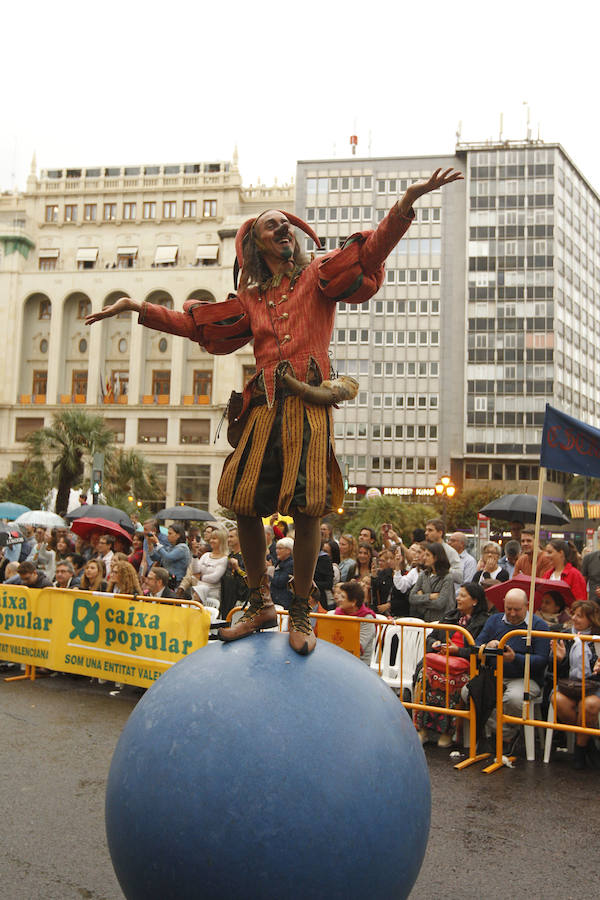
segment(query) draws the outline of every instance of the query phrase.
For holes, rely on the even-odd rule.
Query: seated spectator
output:
[[[451,656],[463,659],[465,663],[462,671],[449,671],[447,680],[445,670],[426,664],[426,676],[425,701],[426,705],[460,708],[462,704],[461,691],[470,678],[468,662],[470,653],[462,632],[449,633],[445,631],[435,630],[427,638],[427,651],[441,654],[443,665],[446,652]],[[460,587],[456,600],[457,606],[439,621],[444,624],[458,625],[464,628],[475,638],[479,635],[489,616],[484,589],[478,584],[467,582]],[[415,713],[415,722],[422,743],[436,739],[439,747],[450,747],[459,719],[444,714],[425,711]],[[416,689],[422,693],[422,670],[419,664],[415,677]],[[446,700],[446,690],[448,686],[448,700]]]
[[[528,612],[528,599],[525,591],[519,588],[512,588],[506,594],[504,600],[505,612],[490,616],[475,641],[477,645],[491,649],[497,649],[500,639],[509,632],[527,628]],[[519,718],[522,714],[526,641],[526,636],[515,636],[510,638],[504,648],[504,664],[503,668],[504,690],[504,712]],[[535,699],[540,696],[550,650],[550,640],[544,637],[532,636],[530,663],[530,698]],[[546,623],[538,616],[534,614],[532,625],[533,631],[549,631]],[[517,725],[505,724],[503,737],[506,742],[516,735]],[[496,709],[488,720],[488,724],[494,732],[496,727]]]
[[[517,559],[512,578],[520,574],[531,576],[533,556],[535,529],[531,528],[524,528],[521,533],[521,553]],[[536,569],[536,578],[542,577],[543,572],[552,568],[552,564],[548,556],[544,553],[542,548],[540,548],[537,556]]]
[[[547,544],[544,551],[552,566],[543,573],[542,578],[549,580],[560,580],[568,583],[576,600],[587,600],[587,586],[583,576],[576,566],[577,557],[569,543],[559,539],[552,539]]]
[[[276,542],[276,553],[278,561],[276,567],[269,567],[271,580],[270,590],[273,603],[282,606],[288,611],[292,600],[292,593],[289,585],[290,579],[293,575],[293,549],[294,543],[291,538],[285,537]]]
[[[132,564],[128,562],[126,557],[120,560],[116,553],[113,558],[112,565],[107,581],[107,590],[115,594],[133,595],[134,597],[142,594],[142,590],[137,573]]]
[[[249,592],[245,576],[245,565],[241,551],[238,528],[230,528],[227,538],[228,552],[228,561],[227,568],[221,582],[221,601],[219,615],[222,620],[226,619],[230,611],[237,606],[243,606],[246,601]]]
[[[170,576],[168,572],[165,568],[157,566],[153,566],[149,571],[145,579],[148,592],[147,596],[157,598],[174,599],[177,595],[168,586]]]
[[[508,540],[504,547],[504,553],[499,560],[499,565],[507,571],[510,579],[513,575],[517,559],[519,557],[521,548],[519,542],[515,540]]]
[[[227,546],[227,532],[223,530],[213,529],[209,539],[212,550],[202,555],[199,561],[197,577],[197,583],[193,585],[192,590],[205,606],[211,606],[219,609],[221,601],[221,580],[225,574],[228,565]]]
[[[33,562],[29,561],[24,561],[18,565],[18,574],[23,585],[30,588],[38,588],[51,587],[52,583],[46,575],[42,572],[37,570]]]
[[[10,561],[5,565],[3,583],[8,584],[22,584],[18,571],[19,563],[16,561]]]
[[[75,578],[73,563],[66,559],[58,562],[56,566],[55,579],[53,585],[55,588],[68,589],[79,586],[79,581],[76,586],[72,583]]]
[[[349,533],[343,533],[339,539],[340,559],[339,565],[340,573],[340,581],[344,582],[349,580],[355,575],[356,565],[357,543],[353,535]]]
[[[73,553],[67,558],[71,563],[73,565],[75,582],[73,582],[73,586],[79,586],[86,560],[81,554]]]
[[[450,564],[444,546],[441,542],[425,543],[423,558],[424,568],[410,592],[409,598],[410,608],[410,615],[428,621],[437,621],[455,606],[454,580],[450,572]]]
[[[341,615],[354,616],[365,619],[370,618],[374,619],[374,612],[365,605],[365,594],[363,586],[354,580],[336,585],[335,594],[336,606],[334,614]],[[367,622],[360,624],[360,658],[368,665],[370,664],[376,632],[375,627]]]
[[[81,589],[87,591],[106,592],[107,588],[107,584],[105,578],[105,572],[103,560],[98,558],[90,560],[85,564],[80,584]]]
[[[168,526],[167,535],[168,546],[161,546],[156,531],[145,535],[149,550],[147,556],[154,562],[169,570],[170,580],[170,587],[175,590],[185,575],[191,558],[191,552],[186,542],[186,536],[184,527],[181,523],[176,522]]]
[[[580,640],[556,640],[557,669],[558,680],[556,696],[557,722],[574,725],[580,725],[597,728],[600,709],[600,642],[584,642]],[[600,634],[600,609],[594,601],[585,600],[574,603],[571,608],[573,633],[579,635]],[[580,770],[586,767],[590,734],[576,734],[574,768]],[[582,705],[581,682],[585,671],[585,699]]]
[[[273,527],[270,525],[265,525],[264,527],[267,552],[267,565],[271,565],[275,566],[277,564],[276,545],[277,538],[275,537]]]
[[[483,545],[482,555],[478,565],[477,571],[472,580],[475,583],[481,583],[485,589],[495,583],[507,581],[509,580],[508,572],[499,565],[499,561],[501,554],[501,548],[496,542],[489,542]]]
[[[122,535],[115,535],[114,539],[113,548],[112,548],[114,553],[121,553],[128,557],[130,555],[131,551],[132,538],[127,539]]]
[[[537,611],[539,616],[545,621],[551,631],[565,631],[570,630],[571,622],[571,617],[567,609],[564,598],[560,592],[549,590],[542,597],[540,606]]]

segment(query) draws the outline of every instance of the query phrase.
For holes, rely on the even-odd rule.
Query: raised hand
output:
[[[100,311],[93,313],[86,317],[85,324],[90,325],[105,318],[111,317],[123,312],[128,311],[140,312],[141,304],[137,301],[127,297],[122,297],[114,303],[104,308]]]
[[[451,168],[444,170],[438,168],[432,174],[429,179],[412,183],[407,189],[406,193],[411,195],[415,199],[425,194],[436,190],[448,184],[458,180],[463,180],[464,177],[462,173]]]

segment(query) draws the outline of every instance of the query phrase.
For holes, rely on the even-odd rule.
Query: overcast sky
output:
[[[288,181],[295,175],[295,160],[350,155],[349,136],[358,134],[358,156],[452,153],[460,120],[463,140],[498,138],[500,113],[504,113],[504,139],[525,138],[528,103],[533,137],[560,142],[584,175],[600,191],[598,85],[598,10],[589,0],[490,3],[466,0],[453,6],[433,0],[375,0],[336,2],[195,2],[144,0],[105,0],[100,4],[34,0],[28,4],[4,4],[0,19],[2,29],[0,151],[0,189],[24,188],[34,150],[39,168],[200,161],[231,158],[236,143],[244,183]]]

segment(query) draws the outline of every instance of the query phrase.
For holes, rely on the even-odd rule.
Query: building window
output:
[[[203,218],[212,218],[216,217],[217,213],[217,200],[203,200]]]
[[[44,418],[16,418],[15,427],[15,442],[24,442],[28,436],[38,430],[44,427]]]
[[[167,431],[168,423],[166,419],[148,419],[140,418],[138,421],[138,443],[166,443],[167,439]]]
[[[429,440],[437,440],[438,435],[437,432],[437,426],[435,425],[430,425],[429,428]]]
[[[242,386],[245,387],[248,383],[256,374],[256,370],[255,366],[251,365],[243,365],[242,370]]]
[[[125,434],[126,420],[123,418],[105,418],[104,421],[105,425],[113,432],[113,438],[116,443],[125,443]]]
[[[58,222],[58,205],[53,204],[45,206],[45,222],[49,223]]]
[[[87,392],[87,388],[88,374],[87,370],[74,370],[72,373],[72,395],[81,397],[82,396],[86,396]]]
[[[47,370],[33,370],[32,393],[35,396],[45,396],[47,387]]]
[[[42,319],[49,320],[51,317],[51,301],[48,299],[43,299],[39,301],[38,317],[41,321]]]
[[[194,397],[203,397],[207,398],[207,402],[211,402],[212,388],[212,370],[194,370],[193,375],[193,393]]]
[[[183,218],[196,218],[196,200],[184,200],[183,207]]]
[[[153,370],[152,375],[152,393],[154,396],[161,395],[170,395],[170,371],[166,370]]]
[[[136,217],[136,202],[127,202],[123,204],[123,220],[134,220]]]
[[[186,464],[181,464],[176,466],[176,502],[194,506],[203,509],[208,510],[210,477],[210,465]]]
[[[206,419],[182,419],[180,422],[180,444],[208,444],[210,440],[210,420]]]
[[[97,213],[97,204],[93,203],[89,203],[84,205],[84,221],[91,222],[95,222]]]
[[[374,471],[380,471],[380,457],[372,457],[371,462],[371,470]]]
[[[176,201],[163,201],[163,218],[168,219],[176,217]]]
[[[156,219],[156,202],[152,201],[145,201],[143,204],[143,218],[147,220]]]
[[[125,250],[125,248],[121,248],[122,253],[118,251],[116,267],[121,269],[134,267],[137,254],[137,249]]]
[[[43,257],[39,258],[38,265],[38,269],[41,271],[45,271],[56,270],[57,266],[57,256],[51,257]]]
[[[79,352],[84,355],[87,351],[87,341],[84,337],[79,341],[78,346]]]
[[[128,396],[129,370],[113,370],[111,374],[111,386],[114,398],[117,400],[121,397]]]
[[[103,211],[103,215],[104,221],[115,221],[117,217],[117,203],[104,203]]]

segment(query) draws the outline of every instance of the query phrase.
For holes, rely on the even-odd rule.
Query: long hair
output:
[[[266,264],[256,243],[253,226],[246,236],[243,243],[243,264],[240,279],[240,288],[245,290],[249,288],[262,285],[272,277],[272,273]],[[308,260],[300,247],[299,240],[294,230],[295,244],[291,261],[299,268],[305,268],[308,264]]]
[[[450,566],[446,552],[444,548],[440,542],[425,543],[425,549],[431,553],[433,557],[433,569],[436,575],[443,576],[449,572]]]
[[[112,573],[115,578],[115,582],[118,587],[118,593],[129,595],[141,594],[142,590],[135,568],[127,561],[120,560],[113,564]]]
[[[84,572],[81,578],[81,590],[100,591],[105,574],[105,567],[102,559],[95,558],[87,562],[84,568]],[[92,582],[85,571],[89,563],[93,563],[96,565],[98,573],[95,579]]]

